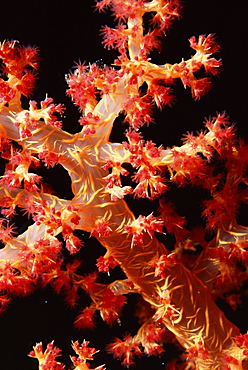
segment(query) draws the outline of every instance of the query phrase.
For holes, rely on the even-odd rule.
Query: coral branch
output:
[[[113,30],[106,25],[102,30],[104,47],[118,49],[119,55],[111,67],[79,64],[65,77],[68,84],[67,94],[79,108],[81,131],[72,135],[63,130],[59,117],[64,111],[64,107],[47,97],[39,104],[30,100],[28,108],[24,109],[21,100],[22,95],[28,96],[33,88],[38,61],[37,49],[19,46],[17,42],[6,42],[0,45],[0,54],[3,76],[0,80],[0,148],[6,163],[0,182],[0,202],[2,218],[0,222],[0,239],[4,246],[0,251],[0,312],[6,308],[10,295],[26,295],[40,286],[51,284],[57,293],[65,292],[67,305],[74,306],[81,290],[86,291],[93,302],[81,311],[74,324],[79,328],[93,328],[96,310],[109,325],[119,320],[122,308],[127,300],[124,296],[135,291],[150,305],[151,312],[135,336],[126,335],[123,340],[117,339],[107,348],[126,366],[132,365],[135,354],[162,355],[167,331],[171,332],[187,353],[188,366],[194,362],[197,370],[242,369],[247,359],[247,337],[240,335],[238,328],[227,319],[214,300],[214,295],[222,297],[234,287],[238,290],[247,277],[248,237],[247,227],[238,225],[236,218],[240,203],[247,203],[247,184],[248,146],[243,142],[236,139],[234,127],[229,123],[226,114],[219,114],[205,122],[206,131],[197,134],[187,133],[181,146],[166,149],[144,139],[139,129],[153,122],[152,108],[163,109],[165,105],[171,106],[174,101],[172,83],[179,79],[185,88],[190,88],[193,99],[200,99],[211,87],[210,76],[218,75],[222,62],[212,55],[220,50],[213,34],[190,37],[189,41],[194,53],[190,58],[177,63],[157,65],[148,57],[152,50],[160,47],[160,40],[175,19],[181,15],[181,2],[177,0],[102,0],[96,2],[96,9],[103,10],[109,6],[119,23]],[[204,189],[209,197],[202,202],[204,208],[202,214],[206,221],[206,229],[216,232],[209,243],[204,230],[188,228],[185,217],[179,215],[171,202],[165,200],[164,194],[171,188],[186,185]],[[104,284],[97,281],[97,272],[83,277],[77,271],[81,261],[67,262],[65,254],[75,255],[83,244],[75,230],[84,230],[97,239],[106,250],[106,255],[98,258],[96,264],[100,274],[118,266],[126,276],[125,280]],[[42,164],[45,170],[58,164],[66,170],[71,180],[72,200],[66,200],[48,192],[36,170]],[[39,360],[40,369],[64,369],[64,365],[56,360],[61,351],[50,342],[44,352],[40,342],[29,355]],[[161,198],[159,211],[135,217],[126,200],[131,196],[152,200]],[[88,369],[88,362],[96,352],[85,340],[81,345],[74,341],[72,346],[78,357],[71,357],[75,370]],[[123,143],[110,143],[110,137],[116,118],[122,115],[127,128]],[[16,214],[28,215],[30,223],[25,230],[16,230],[9,222],[15,220]],[[173,251],[162,243],[158,234],[166,234],[173,237]],[[147,31],[144,23],[150,16],[151,30]],[[187,255],[187,251],[197,252],[192,259]],[[197,78],[203,72],[207,76]]]

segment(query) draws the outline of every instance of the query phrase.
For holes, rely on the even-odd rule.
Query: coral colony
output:
[[[5,171],[0,181],[0,203],[1,209],[0,236],[3,247],[0,251],[0,310],[5,311],[11,296],[28,294],[39,286],[52,285],[55,291],[64,293],[72,306],[82,290],[87,292],[92,302],[76,319],[76,327],[91,328],[98,313],[109,325],[118,320],[128,293],[139,293],[143,300],[143,306],[150,304],[151,308],[137,334],[114,339],[107,349],[128,368],[139,355],[162,355],[164,342],[170,338],[180,349],[181,357],[168,364],[168,369],[244,369],[247,364],[248,348],[248,334],[241,335],[237,327],[228,320],[215,302],[215,298],[240,287],[247,278],[248,260],[248,228],[237,224],[236,217],[239,206],[248,199],[246,169],[248,162],[248,145],[235,137],[235,130],[225,114],[219,114],[205,122],[205,130],[197,134],[187,133],[181,146],[166,149],[142,138],[139,128],[152,122],[152,106],[160,108],[173,103],[173,80],[181,80],[184,87],[190,89],[193,99],[200,99],[210,88],[210,76],[218,75],[222,63],[212,55],[220,50],[213,34],[189,38],[193,57],[175,64],[155,65],[149,57],[150,52],[161,47],[161,41],[174,19],[181,15],[181,0],[98,0],[95,7],[100,11],[110,8],[117,23],[116,28],[102,27],[103,43],[107,49],[115,48],[120,54],[111,67],[94,63],[90,65],[78,64],[67,77],[68,88],[67,93],[80,110],[82,130],[73,135],[63,131],[59,116],[65,108],[48,97],[39,103],[31,100],[28,109],[22,108],[21,95],[28,97],[33,88],[38,61],[37,48],[20,46],[16,41],[3,42],[0,47],[2,74],[0,81],[0,110],[1,153],[6,162]],[[206,241],[204,229],[187,229],[185,219],[177,214],[174,205],[164,199],[171,184],[178,186],[190,185],[204,189],[210,195],[204,203],[203,217],[206,221],[206,230],[214,230],[211,242]],[[106,254],[95,261],[100,275],[119,265],[127,278],[103,285],[97,281],[98,273],[82,276],[77,273],[80,262],[65,263],[62,252],[65,247],[73,255],[81,249],[81,241],[74,233],[78,229],[88,232],[106,248]],[[70,175],[73,200],[62,199],[51,193],[34,170],[42,163],[47,168],[60,164]],[[66,369],[57,359],[61,351],[51,342],[45,349],[40,342],[29,355],[37,359],[41,370]],[[125,195],[137,198],[162,199],[156,214],[134,216],[124,199]],[[86,340],[81,343],[75,341],[72,345],[76,355],[71,358],[75,370],[87,369],[95,351]],[[127,127],[126,141],[112,144],[109,140],[114,121],[121,112]],[[28,215],[33,222],[24,233],[15,232],[14,222],[17,213]],[[157,237],[158,233],[174,234],[174,250],[168,251]],[[193,260],[183,252],[191,246],[193,250],[197,244],[201,246],[201,253]],[[149,31],[143,27],[143,16],[150,19]],[[206,77],[198,78],[196,72],[205,69]],[[123,184],[123,179],[130,179],[129,186]],[[221,163],[221,171],[216,169],[216,163]]]

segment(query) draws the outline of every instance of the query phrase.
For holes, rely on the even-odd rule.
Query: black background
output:
[[[248,32],[246,19],[248,7],[247,2],[223,0],[185,0],[182,20],[176,22],[164,41],[164,45],[161,53],[153,53],[154,63],[174,63],[189,58],[192,53],[187,40],[194,35],[215,33],[222,49],[218,57],[222,58],[224,64],[220,75],[214,78],[212,90],[200,101],[193,101],[188,90],[184,90],[180,83],[175,84],[176,103],[172,108],[166,107],[162,113],[155,112],[156,124],[142,130],[145,138],[167,146],[180,145],[182,135],[188,131],[200,131],[203,127],[204,118],[226,110],[232,122],[237,122],[238,134],[244,138],[248,136],[247,123],[247,42]],[[102,47],[99,30],[103,24],[113,25],[113,21],[108,12],[99,14],[94,8],[94,0],[46,1],[15,0],[1,5],[0,40],[19,40],[21,44],[38,46],[41,58],[39,78],[33,98],[38,101],[43,100],[46,94],[57,103],[64,103],[67,108],[64,120],[64,129],[74,133],[78,128],[79,112],[65,95],[66,86],[65,75],[78,61],[94,62],[100,59],[107,64],[111,64],[117,55],[115,51],[107,51]],[[0,317],[0,369],[8,370],[21,369],[29,370],[36,369],[36,362],[26,356],[36,342],[43,341],[47,343],[54,339],[57,346],[63,349],[64,356],[60,359],[66,362],[69,369],[70,340],[91,340],[91,346],[101,349],[92,363],[92,367],[105,363],[109,370],[122,368],[120,364],[105,353],[103,348],[115,335],[120,337],[128,331],[133,335],[138,326],[133,317],[135,299],[129,297],[130,305],[125,308],[121,326],[114,325],[110,328],[100,320],[94,332],[80,331],[73,329],[73,321],[80,308],[90,304],[86,295],[82,296],[78,306],[74,309],[67,308],[62,297],[52,293],[51,288],[38,291],[28,298],[14,298],[7,312]],[[202,194],[196,191],[190,196],[185,190],[175,191],[177,206],[181,214],[186,214],[192,223],[199,217],[199,204]],[[82,253],[82,274],[93,271],[95,258],[103,252],[103,248],[82,232],[86,244]],[[70,194],[70,190],[65,188],[63,173],[56,170],[48,175],[58,195],[63,196],[64,192]],[[157,370],[165,368],[163,364],[169,357],[168,352],[162,359],[152,358],[138,360],[136,370],[151,366]],[[227,309],[227,313],[243,331],[247,330],[248,322],[245,308],[240,307],[236,313]],[[117,121],[112,136],[112,141],[123,141],[125,126]],[[131,204],[135,212],[149,213],[154,205],[145,202]],[[240,215],[243,224],[248,224],[245,213]],[[191,211],[194,203],[195,209],[192,215]]]

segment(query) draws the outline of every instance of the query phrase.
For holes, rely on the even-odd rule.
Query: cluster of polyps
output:
[[[42,285],[51,283],[57,292],[65,291],[70,305],[75,302],[79,288],[86,290],[93,301],[90,307],[84,308],[75,323],[82,327],[94,327],[94,313],[99,310],[102,318],[110,324],[118,318],[128,292],[138,292],[154,309],[135,337],[128,336],[111,344],[109,350],[126,365],[131,365],[134,356],[142,353],[160,355],[163,350],[161,346],[166,339],[165,329],[171,331],[188,353],[188,361],[195,361],[197,369],[241,369],[247,353],[246,338],[233,339],[239,333],[237,328],[227,320],[212,298],[213,288],[216,295],[224,293],[226,287],[239,287],[247,271],[247,229],[236,224],[235,215],[241,201],[247,201],[247,179],[244,174],[248,163],[247,144],[236,140],[233,128],[223,114],[206,122],[207,131],[197,135],[187,134],[183,146],[166,149],[144,140],[138,131],[141,126],[152,121],[151,112],[153,106],[160,108],[173,103],[171,84],[176,79],[180,79],[185,87],[190,87],[193,99],[198,99],[210,89],[209,77],[198,79],[195,74],[200,68],[216,76],[222,63],[211,55],[219,50],[213,35],[190,38],[190,46],[196,52],[190,59],[174,64],[155,65],[148,57],[151,50],[159,47],[161,37],[167,30],[173,19],[180,15],[180,0],[100,0],[96,6],[100,11],[109,5],[119,22],[115,30],[105,26],[102,31],[106,48],[117,48],[120,54],[113,67],[93,65],[79,65],[67,76],[68,94],[83,113],[80,122],[83,126],[82,131],[74,135],[63,131],[57,117],[65,109],[47,98],[39,105],[31,100],[29,109],[22,109],[20,98],[22,94],[28,96],[33,85],[38,56],[35,48],[24,48],[16,42],[4,42],[0,48],[4,76],[0,81],[1,154],[8,162],[1,180],[0,201],[2,215],[0,237],[5,246],[0,252],[1,261],[0,290],[0,309],[4,309],[11,294],[25,294],[33,290],[42,279]],[[140,215],[136,220],[123,198],[126,194],[153,199],[159,197],[169,188],[171,182],[181,185],[190,184],[208,189],[211,198],[206,201],[204,213],[208,227],[217,230],[217,236],[207,245],[202,232],[186,230],[184,218],[177,214],[171,203],[165,201],[161,202],[160,217]],[[108,252],[96,262],[100,271],[107,272],[118,263],[128,278],[108,285],[96,283],[97,274],[82,277],[77,274],[78,261],[65,265],[61,258],[62,245],[56,236],[61,233],[67,249],[73,254],[81,248],[81,241],[72,233],[77,229],[88,231],[100,241]],[[68,171],[74,196],[72,200],[61,199],[49,193],[38,175],[31,172],[32,167],[39,166],[40,162],[49,167],[59,163]],[[23,234],[14,236],[9,221],[18,209],[22,209],[35,221]],[[129,127],[126,133],[127,140],[121,144],[108,142],[114,121],[121,111]],[[155,234],[164,230],[175,235],[175,251],[169,257],[165,246],[157,240]],[[194,247],[194,242],[200,243],[203,250],[197,261],[192,264],[183,255],[184,248]],[[134,170],[131,186],[122,186],[122,176],[129,176],[129,172],[122,167],[128,162]],[[143,15],[150,13],[154,29],[144,34]],[[214,171],[212,158],[219,158],[225,169],[222,174]],[[46,361],[39,345],[31,354],[40,361]],[[54,367],[57,352],[51,347],[52,357]]]

